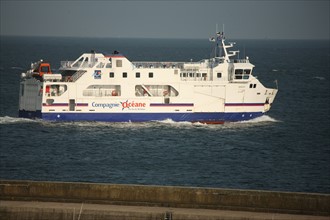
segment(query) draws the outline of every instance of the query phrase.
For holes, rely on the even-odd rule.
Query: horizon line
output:
[[[46,38],[71,38],[92,39],[149,39],[176,40],[205,40],[209,40],[209,37],[203,38],[194,38],[174,37],[132,37],[112,36],[62,36],[50,36],[52,35],[47,36],[43,35],[44,36],[36,35],[18,35],[4,34],[0,34],[0,37],[25,37]],[[234,38],[229,38],[227,39],[242,40],[330,40],[330,36],[329,38],[272,38],[268,37],[252,38],[248,37],[244,38],[238,38],[232,37]]]

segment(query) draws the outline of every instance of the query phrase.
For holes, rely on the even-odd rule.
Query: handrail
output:
[[[60,64],[60,68],[90,68],[94,67],[97,62],[91,62],[77,61],[79,62],[71,61],[61,61]]]
[[[60,68],[70,68],[72,65],[74,61],[61,61],[60,64]]]
[[[184,62],[158,62],[140,61],[132,62],[132,64],[137,68],[181,68],[179,69],[183,68],[184,64]]]
[[[72,75],[72,81],[74,82],[78,80],[82,75],[85,75],[83,74],[87,71],[83,71],[81,70],[79,71],[78,71]]]
[[[249,63],[249,59],[231,59],[230,61],[233,63]]]

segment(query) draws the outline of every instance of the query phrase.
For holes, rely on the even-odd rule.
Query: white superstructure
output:
[[[234,43],[226,44],[222,33],[217,33],[216,40],[217,46],[214,58],[202,60],[198,62],[131,62],[124,56],[116,51],[110,55],[94,52],[82,54],[76,61],[61,61],[60,73],[56,74],[51,73],[49,64],[40,61],[31,65],[31,69],[22,75],[20,94],[19,115],[23,117],[40,117],[47,120],[83,120],[120,122],[125,121],[145,121],[171,119],[175,121],[187,121],[209,123],[222,123],[226,121],[235,121],[248,120],[262,115],[269,110],[278,90],[264,87],[257,78],[252,75],[253,67],[248,58],[242,59],[233,59],[238,51],[227,51]]]

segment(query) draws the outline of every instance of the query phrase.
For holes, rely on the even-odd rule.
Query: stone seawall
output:
[[[252,190],[242,190],[211,188],[185,187],[163,186],[130,185],[118,184],[99,184],[91,183],[57,182],[17,181],[0,180],[0,194],[1,200],[54,202],[77,203],[135,206],[169,207],[176,208],[209,209],[220,210],[249,211],[257,212],[299,214],[309,215],[330,216],[330,194],[304,193],[280,192]]]

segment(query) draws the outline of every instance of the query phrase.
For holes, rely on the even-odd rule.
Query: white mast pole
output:
[[[216,24],[216,30],[215,43],[216,43],[215,50],[215,59],[217,57],[217,53],[218,47],[217,42],[218,44],[218,35],[217,37],[218,29],[218,24]]]

